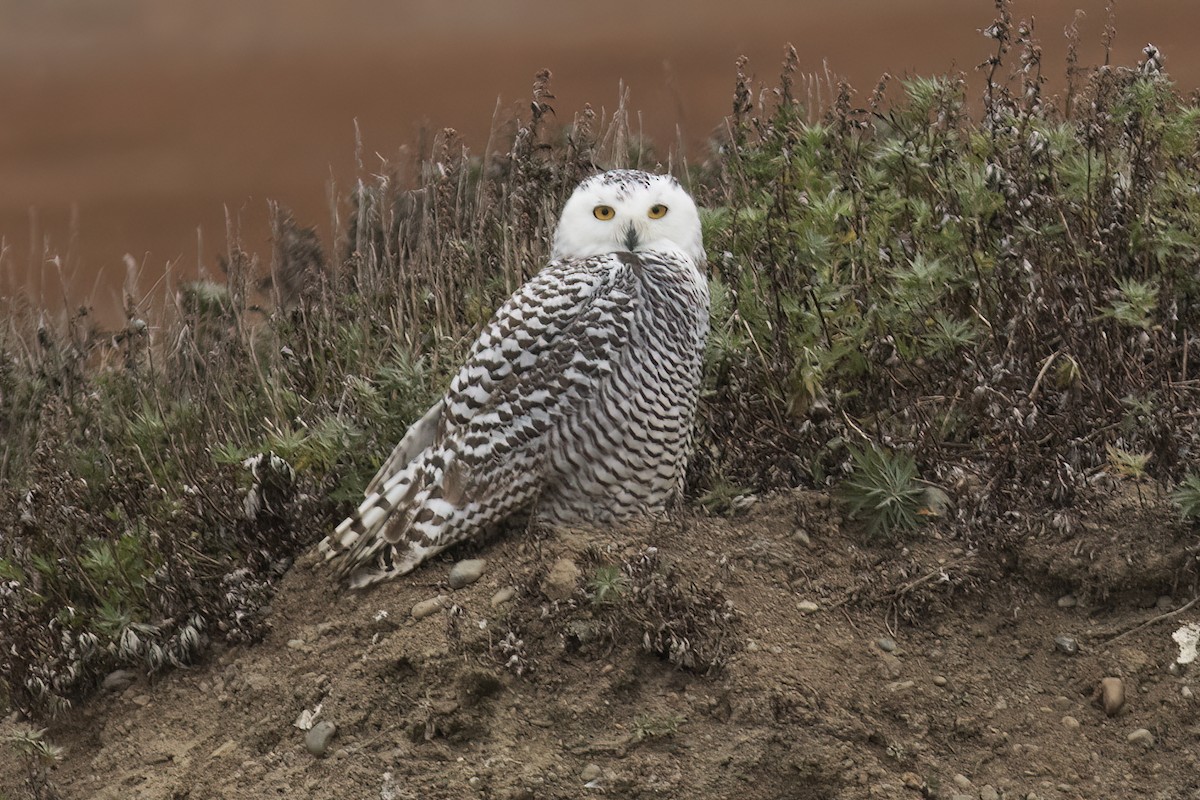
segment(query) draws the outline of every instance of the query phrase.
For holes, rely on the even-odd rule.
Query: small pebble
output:
[[[1143,728],[1139,728],[1130,733],[1127,737],[1127,742],[1131,744],[1137,744],[1148,749],[1153,747],[1155,743],[1154,735],[1147,729]]]
[[[490,601],[490,606],[497,607],[513,600],[516,594],[515,588],[511,586],[507,586],[498,590],[492,597]]]
[[[938,675],[933,678],[933,682],[936,686],[943,687],[948,684],[948,679],[942,675]]]
[[[1181,689],[1181,694],[1183,698],[1188,700],[1193,699],[1194,695],[1194,691],[1188,686],[1183,686]]]
[[[1100,696],[1101,704],[1107,716],[1114,716],[1125,706],[1125,688],[1123,680],[1118,677],[1104,677],[1100,683]]]
[[[975,800],[975,796],[961,793],[955,793],[950,796],[950,800]]]
[[[477,581],[482,575],[487,563],[486,559],[467,559],[457,562],[449,573],[448,582],[452,589],[460,589]]]
[[[226,740],[225,742],[210,753],[210,759],[220,758],[234,751],[237,746],[235,741],[231,740]]]
[[[980,800],[1000,800],[1000,796],[997,790],[992,785],[988,784],[981,787],[979,794],[980,796]]]
[[[759,652],[760,646],[753,640],[749,640],[746,645],[746,650],[749,652]]]
[[[818,611],[821,607],[816,603],[809,600],[802,600],[797,605],[797,609],[801,612],[806,614]]]
[[[329,721],[322,721],[313,726],[305,735],[305,748],[313,755],[319,757],[324,756],[328,749],[329,745],[337,730],[336,725]]]
[[[1072,637],[1065,635],[1059,635],[1054,638],[1055,649],[1067,655],[1076,655],[1079,651],[1079,646],[1077,641]]]
[[[590,763],[585,766],[580,775],[581,780],[586,783],[600,778],[602,774],[602,768],[593,763]]]
[[[1072,594],[1068,594],[1061,597],[1057,600],[1057,606],[1060,608],[1067,609],[1074,608],[1078,605],[1078,601],[1075,595]]]
[[[971,789],[973,785],[972,781],[964,775],[960,774],[955,774],[952,779],[953,781],[960,789],[967,790]]]
[[[804,547],[811,547],[811,538],[804,530],[797,530],[794,535],[797,541]]]
[[[1069,715],[1062,717],[1061,722],[1064,727],[1071,730],[1079,729],[1081,725],[1079,721],[1074,717]]]
[[[287,648],[298,651],[306,651],[310,649],[303,639],[295,638],[287,641]]]
[[[431,615],[444,608],[448,600],[445,595],[441,595],[416,603],[411,610],[411,616],[417,620],[422,619]]]
[[[886,652],[894,652],[897,646],[893,639],[886,637],[882,637],[876,640],[876,645],[882,650]]]

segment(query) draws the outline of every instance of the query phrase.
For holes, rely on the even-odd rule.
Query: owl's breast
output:
[[[644,338],[643,342],[629,351],[634,356],[643,355],[649,359],[674,361],[694,365],[697,379],[709,327],[709,295],[707,281],[698,266],[687,257],[672,253],[640,253],[639,303],[636,308],[634,330]]]

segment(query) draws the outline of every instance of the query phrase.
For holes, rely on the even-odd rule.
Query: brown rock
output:
[[[1139,728],[1128,734],[1127,739],[1128,743],[1139,745],[1147,749],[1153,748],[1155,744],[1155,738],[1150,730],[1143,728]]]
[[[541,584],[542,591],[549,599],[562,601],[571,597],[574,593],[581,574],[579,569],[571,559],[561,558],[555,562]]]
[[[449,573],[448,583],[452,589],[460,589],[478,580],[485,570],[487,563],[486,559],[468,559],[457,562]]]
[[[337,726],[329,721],[322,721],[313,726],[305,735],[305,748],[313,755],[319,757],[324,756],[328,750],[329,745],[337,730]]]
[[[516,594],[515,586],[507,586],[498,590],[490,599],[490,606],[497,607],[513,600]]]
[[[444,595],[439,595],[435,597],[416,603],[410,612],[413,619],[418,620],[429,616],[445,608],[449,605],[449,599]]]
[[[1113,716],[1120,712],[1125,704],[1125,688],[1123,680],[1117,677],[1105,677],[1100,682],[1096,695],[1107,716]]]

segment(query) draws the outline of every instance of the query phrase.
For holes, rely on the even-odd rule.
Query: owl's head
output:
[[[673,177],[634,170],[614,170],[588,178],[577,187],[565,205],[556,231],[551,255],[554,259],[587,257],[622,251],[682,251],[699,267],[705,260],[699,215],[694,201]]]

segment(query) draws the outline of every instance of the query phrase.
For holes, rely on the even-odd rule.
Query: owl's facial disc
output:
[[[683,253],[699,266],[705,261],[699,216],[694,201],[673,177],[632,170],[615,170],[594,176],[580,184],[565,205],[554,236],[552,257],[556,259],[584,258],[622,251],[674,251]]]

